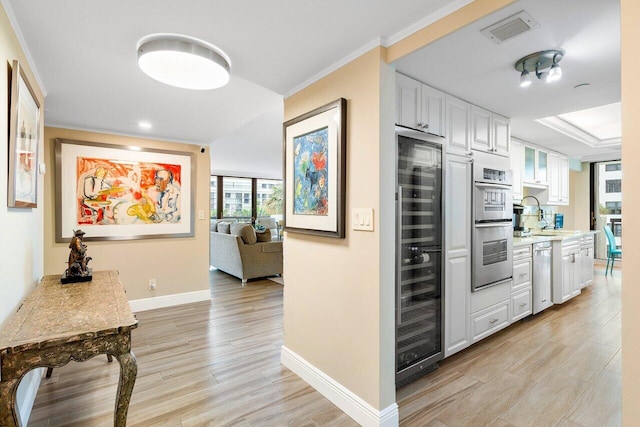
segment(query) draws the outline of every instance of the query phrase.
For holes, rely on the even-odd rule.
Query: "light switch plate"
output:
[[[368,231],[372,231],[374,230],[373,226],[374,218],[373,208],[352,208],[352,230]]]

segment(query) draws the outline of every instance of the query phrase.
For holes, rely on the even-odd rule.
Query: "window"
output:
[[[232,218],[252,218],[251,200],[252,188],[252,180],[249,178],[226,177],[222,177],[222,185],[225,192],[225,209],[222,213],[223,218],[229,217]]]
[[[620,193],[621,191],[621,179],[613,179],[609,180],[606,180],[606,193]]]
[[[608,211],[608,214],[612,215],[616,214],[618,215],[622,213],[621,210],[621,202],[619,201],[616,201],[612,202],[605,202],[605,206]]]
[[[283,200],[282,181],[278,180],[273,180],[257,179],[259,189],[257,200],[257,217],[266,216],[277,216],[283,214]]]
[[[280,220],[283,214],[282,193],[282,180],[271,180],[256,178],[244,178],[221,176],[211,176],[210,194],[211,218],[238,218],[245,221],[263,216],[275,216]]]
[[[609,172],[610,171],[621,171],[621,163],[613,163],[611,164],[607,164],[605,167],[605,171]]]
[[[210,219],[214,219],[217,218],[217,176],[211,176],[210,179]]]

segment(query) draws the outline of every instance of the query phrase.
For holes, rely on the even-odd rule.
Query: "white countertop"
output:
[[[528,237],[514,237],[513,242],[514,247],[530,245],[539,242],[559,240],[563,240],[583,237],[589,235],[595,235],[601,231],[594,231],[590,230],[586,231],[574,230],[545,230],[547,231],[542,231],[535,235]]]

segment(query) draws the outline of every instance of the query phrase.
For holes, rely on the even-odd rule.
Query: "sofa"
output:
[[[251,224],[241,223],[229,223],[223,222],[212,223],[210,234],[210,264],[218,269],[241,279],[242,287],[246,285],[248,279],[278,275],[283,273],[283,264],[282,241],[271,241],[271,234],[268,229],[261,233],[257,233]],[[258,241],[259,237],[263,241]]]

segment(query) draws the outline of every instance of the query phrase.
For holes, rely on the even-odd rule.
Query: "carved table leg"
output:
[[[15,403],[15,399],[18,383],[19,385],[19,379],[13,379],[0,382],[0,426],[13,426],[20,427],[20,421],[16,412]]]
[[[126,426],[127,414],[131,396],[137,374],[137,363],[134,354],[132,352],[123,354],[115,355],[120,365],[120,375],[116,400],[116,404],[114,418],[114,426],[118,427],[122,427]]]

